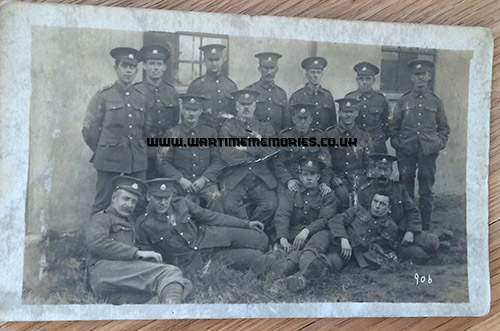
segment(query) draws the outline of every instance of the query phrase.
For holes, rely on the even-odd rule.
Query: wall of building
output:
[[[89,100],[102,87],[114,82],[113,60],[109,55],[109,50],[119,46],[142,47],[143,34],[130,32],[40,27],[33,29],[32,67],[31,130],[30,163],[27,214],[27,233],[39,233],[49,229],[60,231],[76,230],[87,221],[94,196],[96,172],[89,161],[92,152],[84,143],[81,133],[82,123]],[[331,44],[284,40],[266,40],[250,38],[230,37],[229,72],[232,79],[242,88],[258,80],[257,61],[253,54],[264,51],[275,51],[285,55],[280,61],[276,81],[289,95],[305,84],[305,77],[299,62],[315,52],[327,59],[329,63],[323,78],[323,86],[331,91],[335,98],[341,98],[348,92],[356,88],[355,74],[352,68],[358,61],[368,61],[380,65],[380,46],[368,46]],[[463,193],[465,180],[465,141],[469,54],[447,51],[437,51],[436,93],[443,99],[448,115],[452,132],[448,146],[438,159],[438,172],[435,188],[436,194]],[[141,80],[141,69],[136,80]]]

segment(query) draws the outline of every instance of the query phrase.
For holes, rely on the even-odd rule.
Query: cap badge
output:
[[[197,101],[193,98],[191,98],[189,101],[189,103],[193,104]]]
[[[129,58],[134,59],[134,55],[130,53],[128,56]]]
[[[160,186],[160,190],[165,191],[166,190],[166,186],[167,185],[163,184]]]
[[[217,52],[216,48],[212,48],[211,53],[215,54]]]
[[[272,57],[268,57],[267,61],[270,61],[268,62],[272,61]]]
[[[312,167],[313,165],[313,163],[310,159],[307,163],[307,166]]]
[[[133,189],[137,190],[139,187],[137,183],[134,183],[131,185]]]
[[[365,67],[364,67],[360,70],[365,71],[368,69]]]
[[[306,109],[305,108],[301,108],[300,110],[300,114],[301,112],[302,114],[306,112]]]
[[[417,64],[416,67],[418,69],[422,68],[421,67],[421,64]]]
[[[384,158],[380,161],[383,163],[387,163],[388,162],[386,158]]]
[[[158,54],[158,50],[157,49],[153,49],[152,52],[152,54],[156,54],[154,55]]]
[[[352,103],[348,102],[347,101],[346,106],[350,107],[348,106],[351,106],[351,104]]]
[[[244,96],[246,98],[250,98],[250,96],[247,92]]]
[[[315,60],[313,63],[316,65],[319,63],[318,60]]]

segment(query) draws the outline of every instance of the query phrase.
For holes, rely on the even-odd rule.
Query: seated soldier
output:
[[[358,200],[361,205],[368,208],[373,197],[376,192],[384,192],[388,194],[393,204],[391,207],[391,216],[398,226],[401,232],[406,234],[408,241],[412,239],[418,244],[415,246],[411,246],[412,253],[411,254],[414,258],[421,256],[420,260],[426,260],[427,254],[435,252],[439,246],[449,247],[449,242],[439,242],[435,235],[422,230],[422,225],[421,216],[416,204],[407,192],[405,186],[390,179],[393,172],[393,164],[398,158],[387,154],[375,154],[370,157],[371,170],[369,172],[371,177],[366,184],[361,187],[358,193]],[[443,238],[446,239],[452,236],[451,230],[443,230]]]
[[[221,176],[221,191],[223,195],[223,202],[225,213],[241,218],[254,220],[262,222],[266,228],[266,233],[270,234],[275,230],[272,222],[277,206],[277,198],[274,190],[278,185],[268,166],[268,159],[276,153],[274,147],[248,144],[250,146],[237,146],[233,147],[225,146],[220,149],[222,158],[225,162],[225,167]],[[232,93],[236,102],[237,116],[226,120],[220,130],[220,138],[234,138],[250,140],[257,138],[268,138],[275,137],[274,129],[269,122],[261,122],[255,119],[256,99],[259,93],[252,90],[240,90]],[[249,202],[256,206],[253,212],[246,211]]]
[[[162,264],[162,256],[154,251],[142,250],[135,246],[135,236],[134,223],[131,216],[139,198],[147,188],[146,184],[135,178],[123,176],[117,176],[111,181],[114,189],[109,207],[103,211],[97,213],[92,216],[86,227],[85,236],[90,255],[88,259],[88,269],[91,287],[97,298],[113,304],[134,303],[144,303],[148,301],[154,296],[158,296],[161,303],[181,303],[182,298],[186,297],[192,289],[191,283],[183,277],[182,271],[177,266]]]
[[[360,267],[364,268],[395,260],[396,256],[394,252],[398,238],[398,227],[389,216],[390,206],[389,196],[376,193],[368,210],[359,205],[351,207],[344,212],[336,215],[327,222],[329,230],[321,231],[311,238],[299,260],[300,271],[286,279],[287,288],[292,291],[299,291],[305,288],[310,279],[323,276],[329,271],[337,272],[341,270],[353,254]]]
[[[217,184],[217,178],[221,171],[223,163],[220,157],[219,148],[215,146],[179,146],[177,147],[160,147],[158,158],[158,171],[162,177],[172,178],[176,180],[180,186],[178,192],[197,203],[200,198],[207,208],[219,212],[223,212],[221,197]],[[167,137],[172,138],[181,138],[186,145],[189,138],[217,138],[217,131],[213,128],[199,122],[199,118],[202,113],[202,102],[206,97],[194,95],[181,95],[182,105],[182,123],[167,131]]]
[[[277,240],[286,254],[285,255],[273,252],[268,254],[253,265],[251,270],[258,276],[269,273],[268,278],[278,278],[289,274],[295,270],[285,270],[287,260],[291,260],[291,264],[294,268],[298,263],[298,256],[309,238],[319,231],[326,229],[328,219],[337,213],[337,199],[333,191],[322,196],[319,188],[320,172],[324,166],[322,162],[317,159],[305,157],[299,161],[298,170],[300,183],[297,191],[285,190],[279,193],[279,205],[275,215],[275,223]]]
[[[287,138],[290,142],[293,138],[297,143],[301,139],[307,142],[310,146],[298,146],[298,145],[282,148],[271,160],[270,165],[274,175],[278,181],[278,194],[285,188],[291,191],[297,192],[299,188],[300,184],[298,169],[299,160],[305,157],[309,157],[318,158],[320,154],[320,141],[322,137],[322,130],[315,128],[311,128],[313,117],[313,112],[316,106],[313,104],[295,104],[290,106],[292,114],[292,121],[294,126],[280,131],[279,139]],[[332,190],[324,180],[323,176],[321,176],[319,189],[323,195],[327,194]],[[310,143],[313,138],[316,142],[316,145],[312,147]]]
[[[355,204],[357,198],[355,193],[365,181],[369,155],[373,152],[373,147],[370,135],[365,131],[356,125],[355,120],[358,115],[358,100],[345,98],[335,101],[339,103],[339,122],[337,126],[333,126],[325,130],[323,137],[331,143],[335,140],[335,146],[328,146],[326,158],[331,162],[332,170],[329,176],[332,179],[331,186],[340,201],[339,211],[342,211]]]
[[[328,272],[339,272],[353,255],[358,265],[363,268],[378,266],[395,261],[400,257],[413,260],[418,263],[426,262],[429,257],[413,237],[413,231],[402,232],[391,217],[391,207],[396,205],[385,191],[376,191],[368,209],[360,205],[351,207],[341,214],[337,215],[328,221],[329,231],[320,231],[314,235],[304,249],[299,259],[300,272],[287,278],[287,287],[294,292],[304,289],[311,278],[320,277]],[[422,232],[417,235],[423,237],[422,241],[433,243],[434,251],[439,245],[438,238],[428,233]]]
[[[203,260],[215,259],[221,261],[229,267],[237,269],[248,269],[253,261],[261,256],[268,245],[268,238],[263,232],[263,224],[257,221],[249,221],[202,208],[198,205],[183,197],[175,196],[176,191],[174,180],[160,178],[146,182],[150,188],[147,195],[148,204],[147,213],[137,219],[138,229],[138,246],[144,249],[153,250],[160,253],[164,260],[176,265],[185,271],[199,271],[202,267]]]

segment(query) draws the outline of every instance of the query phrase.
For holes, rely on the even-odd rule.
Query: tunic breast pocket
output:
[[[110,229],[109,237],[110,236],[113,240],[121,241],[119,242],[129,243],[133,242],[134,238],[134,234],[131,227],[128,227],[123,225],[117,224],[113,224]]]
[[[106,102],[105,107],[106,107],[106,111],[103,122],[103,127],[114,127],[123,126],[125,120],[124,115],[124,111],[125,103],[121,102]]]
[[[129,118],[131,114],[133,117],[134,122],[142,127],[144,125],[145,117],[145,110],[144,105],[141,104],[137,102],[131,102],[131,107],[132,111],[128,114],[127,115]]]

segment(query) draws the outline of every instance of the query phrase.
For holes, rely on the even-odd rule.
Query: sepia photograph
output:
[[[74,8],[95,16],[67,24],[30,24],[24,65],[29,66],[28,121],[25,196],[21,233],[21,307],[64,307],[56,319],[76,318],[207,317],[384,316],[485,315],[489,306],[487,231],[487,166],[489,117],[476,116],[489,101],[491,78],[491,35],[477,28],[460,41],[461,32],[440,27],[409,42],[390,33],[389,24],[379,31],[385,38],[361,38],[363,25],[341,25],[348,22],[193,13],[100,9]],[[97,307],[134,308],[135,316]],[[53,16],[64,8],[57,6],[39,6]],[[95,24],[102,15],[111,15],[113,24]],[[127,15],[135,16],[132,24],[119,24]],[[384,313],[377,312],[377,304],[391,304]],[[476,49],[474,34],[486,41]],[[419,27],[406,27],[409,34],[418,35]],[[439,33],[449,37],[447,42],[436,42]],[[166,18],[156,28],[153,17]],[[88,306],[97,306],[89,315],[83,315]],[[328,34],[327,27],[338,25],[338,30]],[[471,132],[473,124],[487,131]],[[312,32],[319,26],[326,26],[320,34]],[[398,35],[405,28],[393,26]]]

